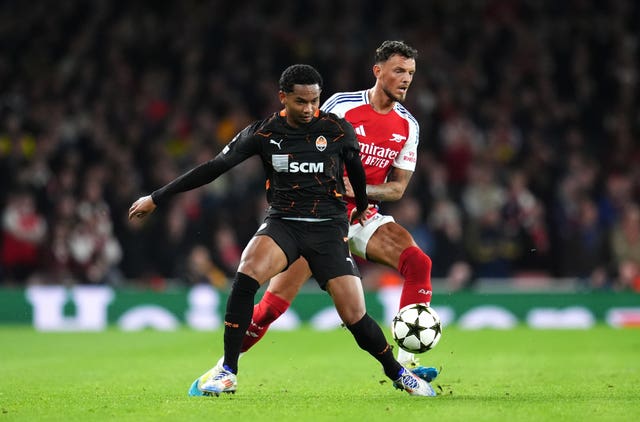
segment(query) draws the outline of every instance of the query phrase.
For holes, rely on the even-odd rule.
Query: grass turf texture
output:
[[[346,330],[316,332],[306,329],[290,332],[272,332],[240,361],[239,387],[237,394],[208,398],[193,398],[186,395],[190,383],[216,361],[222,351],[222,332],[197,332],[187,329],[169,333],[147,331],[132,333],[111,330],[101,333],[36,333],[31,328],[0,327],[0,420],[48,420],[81,421],[91,420],[168,421],[186,420],[283,421],[353,421],[424,420],[525,421],[640,420],[640,331],[601,327],[584,331],[543,331],[524,328],[507,331],[463,331],[447,327],[439,345],[421,357],[423,363],[441,368],[442,373],[433,384],[439,393],[437,398],[412,397],[393,388],[375,361],[357,347]]]

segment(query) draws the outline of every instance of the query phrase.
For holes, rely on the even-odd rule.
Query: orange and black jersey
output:
[[[359,156],[359,148],[354,130],[347,121],[334,115],[319,111],[314,119],[306,125],[296,128],[289,126],[283,112],[275,113],[266,119],[255,122],[244,129],[213,159],[191,170],[152,194],[155,203],[159,204],[174,194],[198,187],[210,182],[231,168],[252,156],[259,155],[266,173],[267,198],[270,205],[267,215],[275,217],[306,218],[346,218],[346,206],[342,196],[345,191],[342,177],[345,167],[355,194],[358,209],[366,209],[365,174]]]

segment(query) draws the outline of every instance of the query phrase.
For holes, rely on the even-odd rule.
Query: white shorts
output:
[[[393,217],[377,213],[368,220],[364,226],[363,226],[358,223],[350,225],[348,234],[349,242],[349,248],[352,254],[354,254],[362,258],[366,259],[366,247],[371,237],[378,228],[383,225],[395,221]]]

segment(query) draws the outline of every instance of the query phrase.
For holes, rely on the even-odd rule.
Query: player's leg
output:
[[[285,271],[272,278],[265,293],[259,302],[254,306],[252,319],[249,326],[244,335],[240,351],[240,356],[263,338],[271,324],[286,311],[304,283],[312,275],[306,260],[300,257]],[[215,372],[220,372],[223,368],[224,354],[210,371]],[[190,390],[190,395],[194,396],[201,395],[197,389],[198,381],[196,380],[193,384]]]
[[[384,372],[387,377],[394,381],[394,386],[407,392],[412,395],[423,396],[436,396],[435,392],[428,382],[418,377],[404,367],[394,358],[391,347],[387,341],[381,328],[366,312],[364,296],[360,279],[356,276],[346,275],[329,280],[326,287],[332,298],[339,315],[353,336],[360,348],[364,350],[381,363]]]
[[[281,315],[286,311],[304,283],[308,280],[311,274],[307,261],[301,256],[285,271],[277,275],[270,280],[267,290],[261,299],[254,307],[252,320],[249,328],[247,331],[242,343],[241,352],[247,351],[263,337],[271,324]]]
[[[308,247],[305,256],[314,275],[320,287],[328,291],[331,296],[340,317],[354,337],[358,345],[381,363],[385,374],[394,381],[394,385],[413,395],[428,396],[434,396],[435,392],[427,381],[421,379],[402,366],[393,356],[392,348],[387,341],[381,328],[366,312],[365,298],[358,268],[350,254],[347,241],[348,225],[328,223],[316,233],[309,233],[308,239],[304,245]]]
[[[348,236],[348,225],[336,222],[321,225],[318,230],[311,232],[306,240],[307,250],[312,251],[305,256],[319,286],[330,294],[340,318],[353,335],[358,345],[363,349],[368,352],[382,364],[386,375],[392,379],[396,379],[402,367],[393,357],[392,350],[379,326],[366,312],[366,308],[364,296],[359,270],[349,251],[349,244],[341,240]]]
[[[410,304],[419,303],[430,303],[432,294],[431,279],[431,270],[432,264],[431,260],[417,245],[409,232],[395,221],[379,226],[367,242],[366,251],[368,260],[381,263],[398,270],[405,279],[399,305],[399,309]]]
[[[350,233],[350,245],[352,252],[364,257],[370,261],[380,263],[392,268],[398,269],[404,279],[399,306],[399,309],[407,305],[415,303],[425,303],[430,304],[432,294],[431,279],[431,259],[420,250],[409,232],[390,217],[377,214],[367,226],[351,226]],[[435,368],[419,367],[414,354],[398,349],[398,360],[404,365],[415,368],[419,375],[428,380],[434,379],[437,375]]]
[[[255,295],[260,286],[276,274],[286,267],[288,260],[287,255],[271,237],[262,235],[255,235],[242,253],[241,260],[233,282],[231,292],[227,302],[224,325],[224,358],[222,368],[214,368],[206,373],[194,382],[189,392],[190,396],[194,390],[206,394],[215,394],[235,392],[237,383],[238,361],[242,341],[251,319]]]

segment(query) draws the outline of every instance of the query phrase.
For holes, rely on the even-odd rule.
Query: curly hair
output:
[[[285,93],[289,93],[293,91],[293,87],[295,84],[306,85],[312,85],[317,84],[322,90],[323,80],[319,72],[312,66],[304,64],[296,64],[288,67],[282,73],[279,82],[279,89]]]

